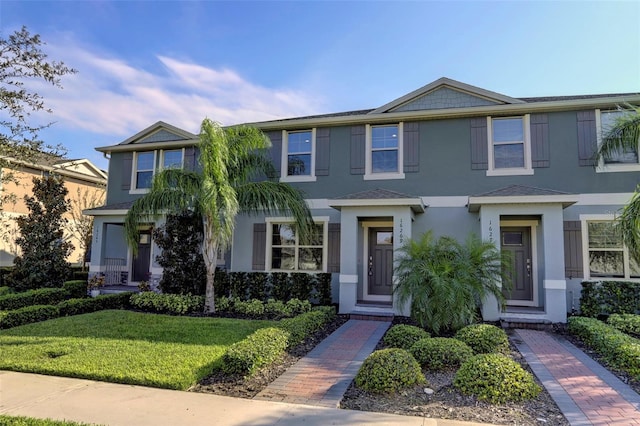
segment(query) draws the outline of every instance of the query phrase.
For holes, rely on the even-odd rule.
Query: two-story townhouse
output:
[[[463,240],[472,232],[513,253],[514,290],[509,295],[508,312],[500,312],[495,301],[486,301],[483,311],[484,320],[514,317],[564,323],[568,311],[577,306],[581,280],[593,278],[640,279],[640,269],[610,229],[616,212],[629,200],[640,177],[638,150],[594,163],[594,154],[602,131],[614,117],[619,104],[640,104],[640,94],[572,96],[539,98],[513,98],[459,82],[442,78],[376,109],[252,123],[263,130],[272,141],[272,155],[281,179],[304,190],[320,234],[310,246],[299,241],[288,217],[239,216],[226,266],[230,271],[276,271],[329,272],[333,274],[333,297],[344,313],[356,311],[408,313],[406,307],[398,305],[393,296],[393,264],[404,241],[432,229],[436,236],[447,235]],[[172,163],[194,168],[197,155],[197,136],[160,122],[121,143],[97,149],[111,155],[107,205],[90,213],[96,215],[93,250],[96,260],[90,269],[93,273],[110,271],[116,257],[122,283],[136,282],[146,274],[158,277],[162,270],[153,261],[157,252],[147,232],[141,234],[139,255],[133,259],[121,233],[123,218],[136,195],[146,190],[153,172]]]
[[[78,240],[79,236],[72,230],[77,228],[73,222],[79,220],[82,215],[81,209],[87,207],[90,201],[100,202],[104,194],[107,181],[107,174],[88,159],[64,159],[58,156],[43,154],[29,161],[25,161],[12,158],[5,158],[5,166],[0,173],[12,174],[12,179],[5,179],[1,186],[1,190],[5,198],[0,214],[0,266],[12,266],[14,259],[20,252],[20,248],[16,245],[15,240],[19,233],[15,218],[29,214],[29,210],[24,200],[24,196],[32,196],[33,179],[53,174],[61,176],[68,191],[67,199],[70,203],[70,209],[64,216],[68,223],[64,236],[72,242],[74,249],[67,258],[70,263],[78,265],[84,264],[84,253]]]

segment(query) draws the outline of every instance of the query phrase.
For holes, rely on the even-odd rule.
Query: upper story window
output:
[[[315,129],[302,131],[283,131],[283,144],[282,173],[281,180],[294,182],[297,181],[315,181]]]
[[[136,152],[134,158],[134,172],[132,175],[135,180],[134,185],[131,187],[137,190],[146,190],[150,188],[154,171],[155,159],[155,151],[149,151],[145,152]]]
[[[583,244],[585,248],[584,259],[584,276],[588,278],[627,279],[640,279],[640,267],[630,254],[627,248],[623,243],[620,233],[617,229],[611,215],[581,215],[582,224]]]
[[[640,171],[639,154],[638,156],[639,148],[637,145],[635,149],[625,150],[621,152],[617,152],[610,156],[605,158],[599,162],[597,170],[601,172],[613,172],[636,171]],[[630,112],[621,110],[607,111],[596,110],[596,121],[598,145],[602,143],[602,138],[615,124],[617,120]]]
[[[166,150],[162,152],[163,159],[162,162],[162,168],[182,168],[183,164],[183,149],[178,149],[176,150]]]
[[[403,123],[389,125],[367,125],[366,134],[366,145],[365,180],[384,179],[400,179],[404,178],[403,167]]]
[[[533,174],[533,170],[531,164],[530,131],[529,115],[514,117],[488,117],[487,122],[489,150],[488,160],[489,164],[487,175],[514,175]]]
[[[286,219],[273,218],[267,220],[267,264],[270,271],[278,271],[321,272],[327,270],[327,256],[328,222],[326,218],[314,218],[315,223],[314,230],[308,241],[302,241],[299,237],[294,223]]]

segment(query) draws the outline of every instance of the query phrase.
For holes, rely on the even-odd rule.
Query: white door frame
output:
[[[363,298],[365,301],[392,302],[393,295],[370,295],[368,291],[368,266],[369,244],[369,232],[370,228],[389,227],[393,229],[394,221],[363,221],[361,224],[363,228],[363,260],[362,264],[363,290]],[[395,246],[395,234],[394,236],[394,248]],[[394,258],[395,256],[395,248],[394,250]]]
[[[532,284],[533,298],[531,301],[521,300],[507,300],[506,303],[511,306],[528,306],[533,307],[538,306],[539,295],[538,286],[539,288],[538,277],[537,241],[536,231],[539,224],[538,220],[500,220],[500,230],[504,227],[525,227],[530,228],[531,256],[532,256]],[[499,238],[500,251],[502,248],[502,238]]]

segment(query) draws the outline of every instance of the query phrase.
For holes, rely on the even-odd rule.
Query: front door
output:
[[[140,231],[139,238],[137,255],[133,259],[132,281],[137,282],[149,280],[151,249],[151,230]]]
[[[503,252],[509,252],[511,261],[510,270],[505,272],[511,278],[512,288],[512,292],[504,294],[510,303],[516,305],[520,302],[522,304],[531,304],[533,301],[533,264],[531,244],[531,227],[501,227],[501,247]]]
[[[383,228],[369,228],[368,240],[369,240],[367,271],[368,276],[366,298],[370,300],[387,301],[391,301],[391,297],[393,286],[392,280],[393,270],[393,227],[385,227]]]

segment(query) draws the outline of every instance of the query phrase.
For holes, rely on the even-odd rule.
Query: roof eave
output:
[[[501,196],[482,196],[478,197],[470,196],[468,203],[468,211],[475,213],[479,211],[481,206],[486,205],[497,205],[520,204],[562,204],[563,209],[568,207],[578,202],[578,195],[563,195],[543,195]]]
[[[329,201],[329,206],[340,211],[342,207],[401,207],[403,206],[411,208],[414,213],[423,213],[427,208],[420,197],[414,198],[381,199],[334,199]]]

